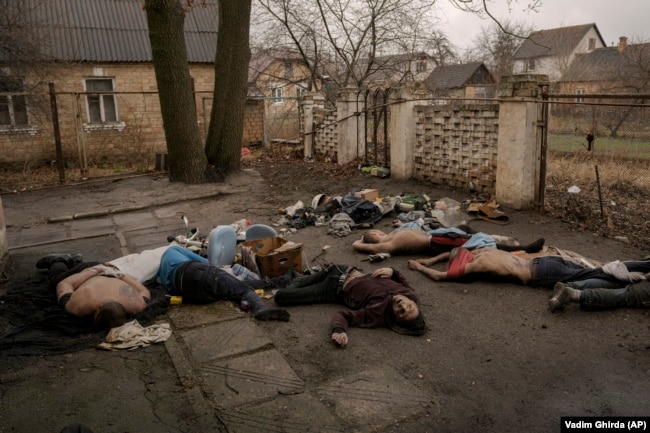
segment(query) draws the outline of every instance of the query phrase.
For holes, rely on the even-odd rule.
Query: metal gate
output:
[[[363,156],[364,165],[390,168],[390,138],[388,132],[388,126],[390,118],[389,99],[390,88],[385,89],[365,89],[364,102],[365,123],[364,128],[365,152]]]

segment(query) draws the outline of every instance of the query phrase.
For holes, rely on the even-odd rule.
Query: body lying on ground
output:
[[[425,254],[434,255],[449,251],[456,247],[463,246],[468,249],[491,247],[506,251],[515,251],[522,250],[529,253],[539,252],[544,247],[544,239],[540,238],[531,244],[522,246],[515,239],[502,236],[488,235],[484,233],[471,233],[465,228],[442,228],[431,230],[424,230],[415,223],[408,223],[388,233],[378,230],[368,230],[360,240],[355,241],[352,245],[355,250],[371,254],[387,253],[393,255]]]
[[[351,327],[373,328],[385,326],[398,333],[409,335],[423,335],[426,330],[425,320],[418,306],[419,296],[400,271],[388,267],[376,269],[374,272],[365,274],[354,267],[343,265],[331,265],[314,274],[297,277],[284,288],[277,289],[274,299],[277,304],[283,306],[322,303],[343,304],[351,310],[338,311],[331,320],[331,340],[340,347],[345,347],[348,342],[347,329]]]
[[[620,274],[611,266],[592,268],[577,260],[571,260],[558,256],[542,256],[527,258],[521,255],[492,248],[484,248],[471,250],[461,247],[446,253],[442,253],[434,257],[425,259],[409,260],[408,265],[410,269],[418,271],[436,281],[443,281],[457,279],[471,275],[482,275],[516,281],[524,285],[536,287],[553,287],[555,283],[593,279],[616,282],[624,278],[623,273],[645,273],[650,272],[650,260],[618,262],[622,266],[617,266]],[[429,267],[435,264],[446,261],[446,271],[440,271]]]

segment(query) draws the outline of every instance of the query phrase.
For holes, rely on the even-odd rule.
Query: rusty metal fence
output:
[[[548,117],[546,191],[546,210],[586,228],[601,224],[608,234],[625,233],[627,238],[632,232],[628,226],[638,227],[637,233],[650,230],[648,214],[650,210],[650,108],[647,103],[650,99],[649,95],[549,95]]]

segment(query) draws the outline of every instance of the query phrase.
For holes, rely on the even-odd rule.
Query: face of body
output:
[[[393,310],[396,317],[399,321],[410,321],[415,319],[419,315],[419,310],[417,304],[412,300],[403,295],[393,295],[392,302]]]

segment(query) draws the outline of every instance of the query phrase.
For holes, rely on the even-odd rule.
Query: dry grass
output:
[[[545,209],[547,213],[560,217],[571,226],[610,237],[618,237],[626,239],[635,246],[646,249],[650,231],[650,162],[646,160],[619,160],[609,157],[596,157],[586,154],[575,154],[571,155],[551,154],[548,161]],[[581,191],[577,193],[567,192],[576,185]]]

